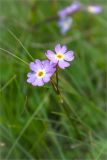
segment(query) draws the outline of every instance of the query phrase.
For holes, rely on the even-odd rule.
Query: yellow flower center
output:
[[[44,70],[39,70],[37,73],[37,77],[40,78],[42,78],[43,77],[45,73]]]
[[[64,59],[64,55],[60,53],[57,53],[56,57],[59,61],[60,60]]]
[[[68,23],[66,22],[64,22],[64,27],[67,27],[68,25]]]

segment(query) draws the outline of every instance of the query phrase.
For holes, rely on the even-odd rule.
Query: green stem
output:
[[[58,64],[56,67],[56,79],[57,91],[59,91],[58,82]]]
[[[70,114],[71,114],[69,110],[68,111],[68,107],[66,103],[65,103],[63,98],[60,92],[58,85],[58,66],[56,66],[56,83],[54,83],[51,79],[51,83],[53,88],[55,92],[58,96],[58,102],[60,102],[61,108],[62,111],[65,112],[65,113],[67,116],[72,122],[72,126],[73,126],[78,138],[81,139],[82,139],[81,134],[80,136],[79,130],[76,123],[74,123],[76,122],[72,120],[74,119],[72,119]]]
[[[58,96],[58,101],[59,99],[62,104],[63,102],[63,98],[58,87],[58,73],[57,76],[57,84],[52,81],[53,80],[50,81],[53,88],[55,92]]]
[[[57,94],[57,89],[55,83],[51,80],[50,82],[56,94]]]

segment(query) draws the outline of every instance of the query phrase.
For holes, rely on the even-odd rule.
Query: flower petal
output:
[[[60,53],[64,54],[66,52],[67,48],[66,46],[62,46],[62,48],[60,44],[59,44],[55,46],[55,49],[56,53]]]
[[[37,71],[44,68],[43,67],[43,66],[41,61],[37,59],[38,60],[35,60],[36,67]]]
[[[66,10],[65,8],[64,10],[60,10],[58,13],[58,16],[61,18],[63,18],[67,15]]]
[[[53,74],[55,72],[56,68],[54,68],[55,66],[56,65],[48,60],[46,60],[42,62],[44,70],[47,72],[45,73],[49,73]]]
[[[46,60],[42,62],[43,66],[43,67],[45,70],[46,71],[50,70],[50,61],[48,60]]]
[[[63,47],[62,45],[61,53],[64,54],[66,52],[67,48],[65,45]]]
[[[79,2],[75,2],[73,3],[69,6],[66,8],[67,15],[75,12],[76,11],[80,10],[81,8],[81,4]]]
[[[48,59],[54,63],[57,63],[59,61],[54,57],[56,56],[54,52],[50,50],[47,50],[46,57],[47,55]]]
[[[33,62],[31,62],[30,65],[29,65],[31,70],[35,72],[37,71],[37,68],[35,63]]]
[[[35,81],[36,77],[37,76],[33,73],[28,73],[27,77],[28,76],[29,76],[27,80],[28,83],[31,83]]]
[[[34,86],[43,86],[44,84],[43,80],[41,79],[37,79],[31,84]]]
[[[73,51],[69,51],[65,53],[64,56],[64,60],[68,61],[72,61],[74,58],[74,52]]]
[[[27,77],[31,77],[32,73],[30,71],[27,75]]]
[[[55,47],[55,52],[58,53],[59,53],[61,49],[61,45],[59,44],[58,43]]]
[[[67,62],[63,60],[58,62],[58,66],[63,69],[64,69],[69,66],[71,65]]]
[[[35,72],[36,72],[41,69],[43,68],[42,63],[40,60],[36,60],[35,62],[31,62],[30,65],[30,69]]]
[[[50,78],[51,76],[47,74],[43,77],[43,81],[46,83],[50,81]]]

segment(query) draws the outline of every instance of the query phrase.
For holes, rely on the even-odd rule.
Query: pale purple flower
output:
[[[67,47],[66,46],[62,46],[59,44],[58,43],[55,47],[55,53],[52,51],[51,50],[47,50],[46,56],[47,56],[49,60],[57,65],[61,68],[64,69],[69,66],[70,66],[70,63],[66,62],[68,61],[72,61],[74,58],[74,52],[72,51],[67,51]]]
[[[58,21],[58,25],[60,28],[60,30],[61,34],[65,34],[70,28],[72,24],[72,18],[70,17],[65,17],[67,18],[61,19]]]
[[[75,2],[73,3],[67,7],[63,9],[58,12],[58,16],[61,18],[64,18],[70,14],[71,14],[79,10],[80,10],[81,6],[82,5],[78,2]]]
[[[78,2],[76,2],[72,3],[70,6],[69,5],[66,9],[67,14],[70,14],[75,12],[79,10],[80,10],[81,6],[82,5]]]
[[[61,18],[65,18],[67,15],[66,8],[65,8],[62,10],[58,11],[58,16]]]
[[[30,68],[32,72],[28,73],[27,75],[28,79],[27,77],[27,82],[32,84],[34,86],[42,86],[46,83],[50,81],[51,76],[52,76],[56,69],[56,68],[53,67],[56,65],[52,64],[49,60],[39,61],[41,60],[35,60],[35,61],[30,63]]]
[[[87,11],[94,14],[98,14],[102,12],[102,7],[98,5],[90,5],[87,7]]]

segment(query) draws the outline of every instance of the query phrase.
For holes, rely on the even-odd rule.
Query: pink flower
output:
[[[38,60],[34,60],[36,61],[30,63],[30,68],[32,72],[28,73],[27,76],[28,77],[27,82],[32,84],[34,86],[42,86],[46,83],[50,81],[51,76],[52,76],[56,69],[55,67],[54,69],[54,64],[51,64],[49,60],[42,61]]]
[[[67,47],[66,46],[62,46],[62,48],[60,44],[57,44],[55,47],[55,54],[53,51],[49,50],[48,49],[46,55],[49,60],[53,63],[57,65],[61,68],[64,69],[69,66],[70,66],[70,63],[66,62],[68,61],[72,61],[74,58],[74,52],[72,51],[67,51]]]

